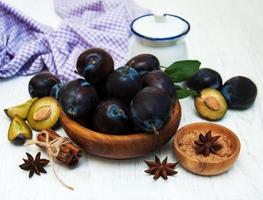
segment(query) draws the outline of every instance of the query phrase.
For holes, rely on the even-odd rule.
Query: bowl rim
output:
[[[186,125],[177,130],[177,131],[174,137],[173,142],[174,149],[180,153],[182,155],[189,160],[196,162],[201,162],[198,160],[194,159],[194,158],[187,155],[180,149],[178,144],[177,141],[179,135],[185,133],[184,130],[190,127],[193,127],[197,125],[207,126],[208,125],[212,127],[211,129],[212,131],[213,127],[218,127],[222,128],[226,131],[231,135],[232,135],[235,140],[237,143],[237,148],[235,148],[232,154],[226,159],[217,161],[206,162],[204,163],[210,164],[214,164],[223,163],[234,158],[237,158],[240,152],[241,146],[240,140],[234,132],[228,128],[222,125],[210,122],[195,122]]]
[[[170,16],[175,17],[181,20],[185,23],[186,23],[187,27],[185,31],[181,32],[180,34],[169,37],[159,38],[154,37],[150,37],[143,35],[136,31],[135,31],[133,27],[135,22],[141,18],[150,16],[154,16],[154,14],[147,14],[140,16],[136,18],[131,22],[130,27],[132,33],[140,38],[153,41],[165,41],[176,40],[186,35],[190,31],[191,27],[190,23],[185,19],[179,16],[172,14],[171,14],[166,13],[162,15],[165,16]]]

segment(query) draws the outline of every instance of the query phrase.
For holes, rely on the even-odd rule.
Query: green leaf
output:
[[[177,90],[182,89],[182,87],[178,85],[174,84],[174,86],[176,89]]]
[[[190,96],[196,96],[199,94],[194,90],[193,90],[181,88],[178,86],[176,92],[177,97],[178,99],[182,99]]]
[[[183,61],[179,61],[175,62],[171,65],[165,69],[165,71],[170,77],[174,83],[176,83],[184,81],[192,77],[198,70],[201,64],[201,62],[197,60],[185,60]]]

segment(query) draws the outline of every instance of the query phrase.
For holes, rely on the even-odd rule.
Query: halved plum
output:
[[[8,140],[15,144],[16,144],[20,145],[25,143],[26,139],[31,139],[32,137],[32,131],[31,129],[23,119],[16,115],[17,116],[14,116],[8,130]]]
[[[41,131],[42,130],[47,128],[51,128],[55,126],[56,126],[59,121],[60,113],[61,109],[60,105],[56,99],[52,97],[43,97],[34,102],[31,106],[28,112],[27,120],[30,126],[35,130]]]
[[[204,118],[210,120],[218,120],[222,118],[225,114],[227,111],[227,104],[225,99],[221,93],[218,90],[210,88],[206,88],[200,92],[200,96],[197,96],[195,99],[195,107],[198,113]]]
[[[4,109],[4,111],[9,118],[12,119],[17,115],[18,116],[23,119],[26,119],[27,118],[27,114],[29,109],[33,102],[35,102],[38,98],[36,97],[34,98],[33,98],[29,100],[22,104],[7,108],[8,109]]]

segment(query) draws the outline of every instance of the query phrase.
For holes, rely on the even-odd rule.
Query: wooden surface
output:
[[[176,158],[179,163],[186,169],[196,174],[201,175],[209,176],[214,175],[218,175],[230,169],[235,163],[239,155],[240,151],[240,142],[236,134],[229,129],[221,125],[213,123],[201,122],[196,123],[192,123],[183,127],[179,129],[174,137],[173,144]],[[220,137],[224,136],[229,140],[230,146],[231,155],[227,156],[227,159],[220,160],[207,162],[188,156],[185,152],[180,149],[180,140],[185,136],[189,134],[194,133],[203,134],[209,132],[207,131],[212,131],[212,136],[220,136]]]
[[[173,110],[173,112],[170,119],[164,127],[160,130],[160,134],[158,135],[147,133],[142,133],[126,135],[111,135],[107,134],[99,133],[80,125],[74,121],[69,118],[63,111],[61,114],[61,124],[67,134],[72,140],[74,142],[81,147],[87,152],[95,155],[107,158],[120,159],[129,159],[144,156],[157,149],[168,142],[173,136],[175,134],[180,122],[181,116],[181,109],[179,101],[176,101]]]
[[[220,72],[224,80],[236,75],[245,75],[254,80],[258,87],[258,96],[255,103],[249,110],[241,111],[228,111],[223,119],[219,123],[231,129],[238,135],[242,147],[238,161],[232,169],[221,175],[213,177],[202,177],[190,173],[179,166],[177,170],[178,174],[165,181],[161,179],[155,181],[149,176],[143,172],[147,167],[143,161],[145,159],[149,160],[153,159],[155,154],[162,159],[167,155],[169,163],[176,161],[173,153],[172,144],[170,143],[159,150],[139,159],[120,161],[105,159],[85,154],[78,168],[72,170],[56,165],[57,173],[65,182],[74,186],[76,191],[71,192],[61,186],[53,176],[51,166],[46,167],[48,174],[34,177],[29,180],[27,173],[19,169],[18,165],[22,162],[21,158],[25,156],[25,152],[36,154],[39,150],[34,147],[15,147],[7,141],[7,131],[10,121],[3,112],[0,112],[0,153],[1,157],[0,166],[0,192],[2,200],[13,199],[30,200],[71,199],[82,200],[102,200],[106,199],[123,200],[141,199],[146,200],[179,200],[183,199],[208,200],[214,199],[231,200],[262,200],[263,192],[263,100],[262,91],[263,81],[262,77],[263,71],[263,0],[161,0],[137,0],[140,4],[156,11],[174,13],[182,16],[190,21],[192,28],[186,39],[190,58],[199,59],[204,67],[212,67]],[[59,24],[59,19],[54,13],[52,0],[3,0],[18,8],[37,20],[55,27]],[[7,80],[0,80],[0,110],[12,105],[18,104],[28,99],[27,85],[30,77],[21,77]],[[181,100],[182,112],[181,126],[192,122],[205,121],[196,114],[192,98]],[[65,133],[60,129],[59,133],[63,135]]]

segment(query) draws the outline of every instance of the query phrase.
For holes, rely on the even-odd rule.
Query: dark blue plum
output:
[[[225,98],[227,102],[229,108],[236,109],[241,109],[241,110],[249,108],[254,102],[256,98],[257,94],[257,88],[254,82],[247,78],[242,76],[237,76],[232,78],[225,82],[221,90],[221,92]]]
[[[71,81],[64,85],[61,89],[60,98],[60,102],[64,112],[70,117],[73,118],[80,118],[85,116],[91,113],[95,109],[99,102],[99,99],[97,93],[95,89],[90,83],[83,79],[77,79],[72,81]]]
[[[172,99],[176,98],[176,92],[173,81],[171,79],[166,73],[161,70],[154,70],[156,71],[149,72],[143,76],[143,80],[142,78],[143,83],[143,87],[155,87],[160,88],[165,90]]]
[[[60,101],[59,96],[60,98],[60,91],[64,84],[60,82],[60,83],[55,84],[50,90],[49,96],[52,96],[53,97],[59,101]]]
[[[106,88],[106,82],[100,82],[102,83],[93,84],[93,85],[95,88],[100,99],[102,100],[108,98],[108,96]]]
[[[187,87],[193,90],[200,91],[206,88],[213,88],[219,90],[221,89],[222,85],[222,79],[219,73],[212,69],[208,68],[202,68],[198,70],[198,71],[195,75],[188,80],[186,82]]]
[[[130,126],[130,121],[128,115],[128,107],[124,104],[118,100],[114,99],[109,99],[103,101],[99,104],[93,117],[93,128],[97,131],[104,133],[113,134],[125,134],[125,133],[129,132]]]
[[[135,126],[146,132],[153,132],[157,134],[158,134],[159,130],[165,125],[170,118],[172,110],[172,101],[169,95],[162,89],[154,87],[147,87],[145,88],[139,92],[137,94],[132,101],[130,107],[130,117],[132,120]]]
[[[92,48],[85,51],[78,57],[77,62],[77,72],[82,76],[89,82],[93,84],[102,82],[106,80],[108,75],[114,70],[114,63],[112,58],[110,54],[104,50],[99,48]]]
[[[38,74],[37,74],[31,78],[30,82],[29,80],[28,90],[31,97],[39,97],[49,96],[51,88],[56,84],[60,82],[58,78],[54,75],[48,72],[42,72]]]
[[[141,90],[142,86],[142,81],[140,76],[136,70],[127,66],[124,66],[117,69],[110,74],[107,80],[106,87],[107,92],[110,97],[118,98],[119,99],[126,103],[129,103],[139,90]]]
[[[147,73],[151,71],[158,70],[160,69],[160,64],[158,58],[151,54],[141,54],[139,55],[138,55],[129,60],[126,65],[131,67],[137,70],[140,75],[143,76]]]

